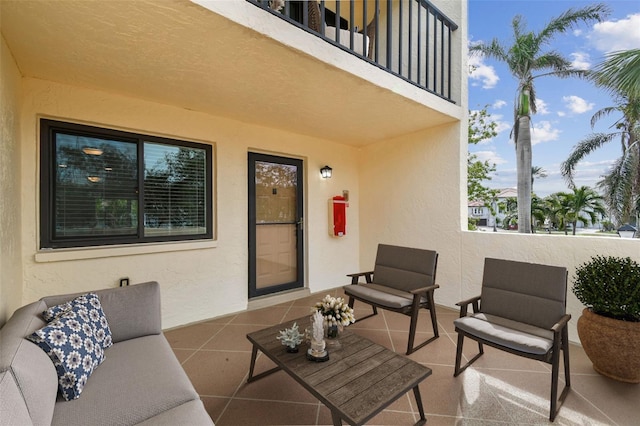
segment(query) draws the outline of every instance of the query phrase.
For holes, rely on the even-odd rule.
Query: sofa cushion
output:
[[[75,312],[84,322],[91,323],[95,339],[101,344],[103,349],[109,348],[112,344],[112,335],[109,325],[102,308],[101,303],[98,297],[95,293],[88,293],[72,300],[49,308],[43,312],[43,316],[46,321],[50,322],[70,311]]]
[[[104,339],[104,329],[95,326],[101,322],[96,309],[89,312],[81,302],[73,305],[71,309],[60,314],[46,326],[26,337],[45,351],[55,366],[58,376],[58,387],[63,398],[68,401],[76,399],[80,396],[88,380],[95,368],[104,361],[104,350],[102,346]]]
[[[163,412],[143,422],[138,424],[138,426],[165,426],[188,425],[204,425],[208,424],[214,426],[213,422],[207,413],[201,400],[192,400],[172,409]]]
[[[11,370],[0,372],[0,424],[5,425],[30,425],[32,423],[26,403],[18,385]]]
[[[108,351],[108,355],[103,363],[94,372],[83,391],[81,398],[71,402],[67,402],[59,398],[56,403],[52,425],[128,425],[140,423],[161,413],[179,406],[188,401],[200,399],[174,354],[163,334],[146,336],[115,343]]]
[[[127,286],[111,288],[93,291],[99,298],[103,310],[108,320],[114,343],[147,335],[156,335],[161,333],[161,310],[160,287],[156,281]],[[69,294],[46,297],[42,299],[49,307],[63,303],[83,294],[81,293]]]
[[[51,423],[58,388],[56,371],[51,361],[44,352],[24,338],[34,331],[46,325],[40,314],[46,307],[43,302],[34,302],[18,309],[0,330],[0,369],[3,373],[2,380],[2,390],[0,399],[3,404],[8,403],[10,394],[5,394],[4,385],[10,391],[14,383],[24,401],[30,421],[17,421],[24,417],[24,409],[18,405],[11,405],[8,416],[17,416],[16,421],[8,424],[26,424],[47,425]],[[1,417],[5,415],[3,410]]]

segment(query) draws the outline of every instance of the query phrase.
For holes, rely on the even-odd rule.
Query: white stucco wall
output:
[[[461,234],[461,197],[460,182],[462,170],[458,165],[461,154],[459,140],[462,125],[455,124],[441,126],[431,130],[367,147],[361,159],[360,219],[361,223],[361,268],[368,271],[373,267],[378,242],[436,250],[439,254],[437,274],[437,282],[441,287],[436,294],[436,303],[451,306],[459,301],[461,276],[460,254]]]
[[[357,149],[328,141],[247,124],[179,108],[92,90],[83,89],[41,80],[24,79],[24,106],[21,130],[23,169],[21,173],[22,203],[24,207],[22,221],[21,261],[24,267],[24,292],[22,303],[30,302],[46,295],[117,286],[120,277],[129,277],[132,283],[155,280],[161,283],[163,304],[163,327],[167,328],[242,310],[247,307],[248,256],[247,251],[247,153],[253,150],[304,159],[305,168],[306,212],[307,284],[311,291],[317,291],[343,284],[345,274],[357,270],[359,233],[357,200],[358,196]],[[217,240],[206,248],[197,243],[148,245],[122,249],[78,250],[58,251],[54,254],[38,251],[39,190],[38,145],[38,120],[40,116],[191,140],[214,144],[216,153],[215,164],[217,216]],[[330,197],[342,194],[342,190],[349,190],[352,203],[348,211],[348,235],[338,240],[328,234],[327,203]],[[334,168],[333,178],[325,181],[319,177],[319,169],[326,164]]]
[[[22,297],[22,278],[20,260],[20,219],[21,215],[20,194],[20,125],[21,93],[21,75],[10,52],[4,39],[0,36],[0,148],[0,192],[1,196],[0,207],[0,325],[4,323],[13,311],[12,307],[20,304]]]

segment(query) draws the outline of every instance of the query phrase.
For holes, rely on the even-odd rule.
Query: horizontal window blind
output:
[[[43,119],[41,125],[41,248],[75,247],[142,242],[169,241],[213,238],[212,165],[212,147],[208,145]]]

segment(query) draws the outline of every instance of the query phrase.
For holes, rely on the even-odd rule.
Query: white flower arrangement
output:
[[[312,308],[312,312],[318,311],[323,315],[325,323],[328,325],[338,325],[347,326],[355,321],[353,310],[345,301],[343,298],[339,297],[335,298],[327,294],[321,301],[316,303]]]

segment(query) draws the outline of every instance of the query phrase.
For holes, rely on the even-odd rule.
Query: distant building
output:
[[[498,206],[503,203],[509,198],[517,198],[517,188],[504,188],[498,193],[492,209],[496,213],[495,217],[491,212],[491,209],[482,200],[470,201],[468,203],[468,214],[469,218],[477,220],[477,226],[488,226],[492,227],[495,225],[501,224],[506,215],[504,211],[499,208]],[[496,224],[496,218],[498,223]]]

